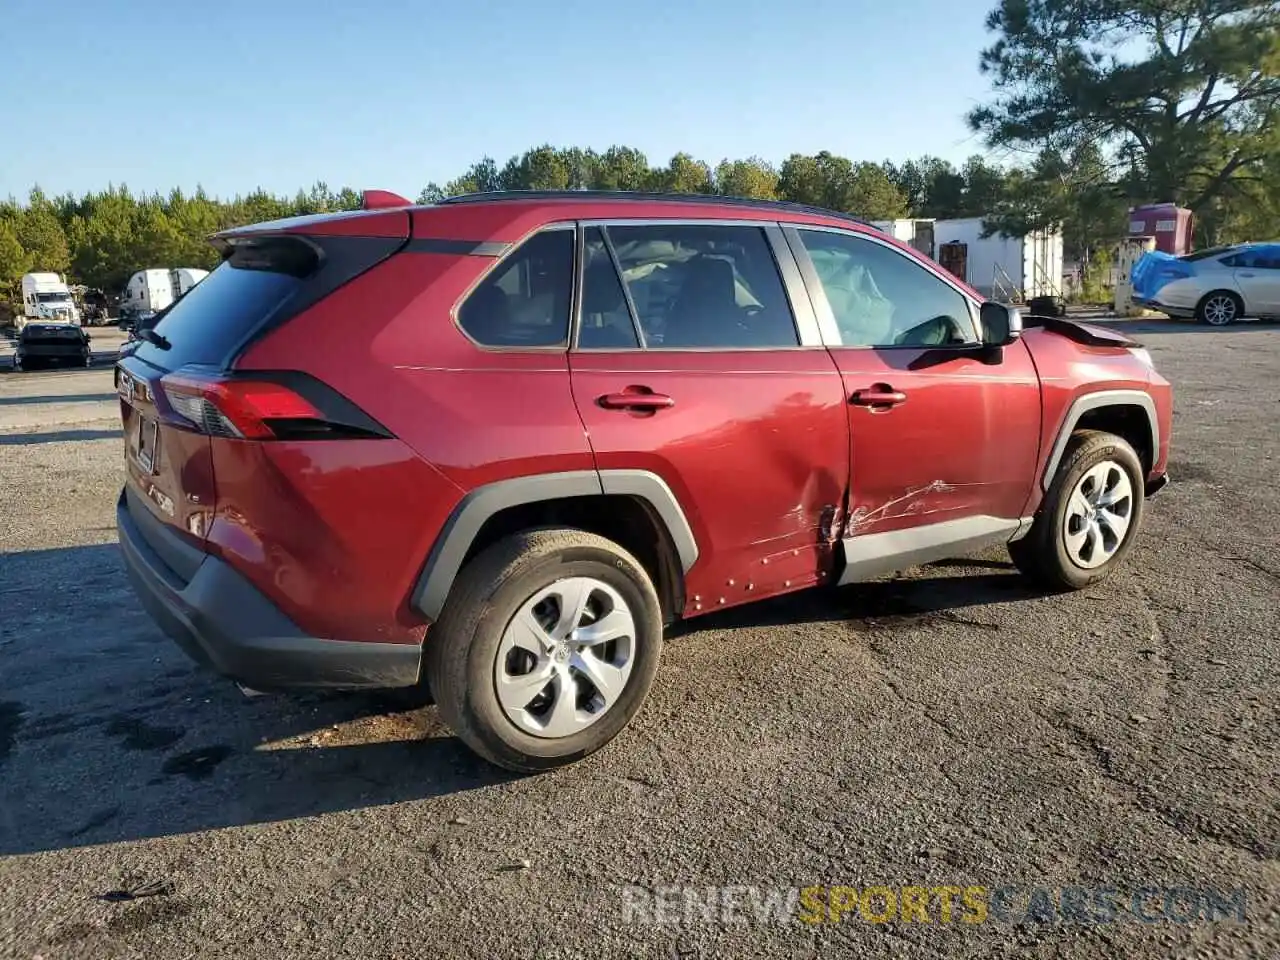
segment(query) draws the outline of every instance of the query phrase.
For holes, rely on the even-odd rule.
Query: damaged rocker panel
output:
[[[925,563],[968,553],[985,547],[1009,542],[1024,534],[1030,525],[1030,518],[1012,519],[983,516],[972,516],[909,528],[859,536],[848,536],[842,539],[843,568],[837,583],[844,584],[870,579]]]

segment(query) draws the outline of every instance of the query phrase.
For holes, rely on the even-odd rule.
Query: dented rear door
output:
[[[686,576],[686,613],[693,614],[824,581],[832,569],[834,540],[848,478],[848,431],[840,379],[830,356],[799,327],[776,263],[767,230],[757,225],[703,225],[695,222],[632,227],[620,221],[608,226],[612,256],[600,226],[588,226],[584,233],[583,317],[576,348],[570,354],[573,393],[600,471],[645,470],[662,478],[680,503],[695,534],[699,556]],[[712,256],[738,273],[740,298],[755,298],[736,324],[718,309],[717,297],[733,311],[734,293],[681,270],[684,262]],[[727,267],[711,266],[712,275],[733,282]],[[615,257],[628,282],[625,293],[614,269]],[[700,344],[690,343],[692,325],[699,325]],[[797,311],[808,307],[800,289]],[[769,344],[751,348],[752,336]]]

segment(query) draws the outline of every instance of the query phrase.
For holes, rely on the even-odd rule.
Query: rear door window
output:
[[[623,304],[615,305],[616,295],[608,296],[611,318],[609,326],[628,342],[634,336],[645,349],[749,349],[797,347],[800,340],[782,280],[764,230],[756,225],[670,224],[608,226],[601,237],[610,257],[592,255],[591,237],[587,237],[587,269],[599,271],[599,277],[586,276],[583,300],[610,287],[605,274],[616,267],[627,293]],[[619,310],[634,311],[635,333],[627,334]],[[579,346],[605,346],[592,340],[597,336],[584,326],[590,338],[579,337]],[[635,346],[629,342],[608,343],[615,347]],[[592,318],[589,312],[584,317],[584,325]]]
[[[599,227],[589,227],[584,235],[583,282],[581,317],[578,335],[578,349],[635,349],[640,345],[625,291],[619,278],[612,254]]]

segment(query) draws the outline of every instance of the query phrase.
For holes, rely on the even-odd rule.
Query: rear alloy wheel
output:
[[[1055,589],[1079,589],[1107,578],[1130,548],[1141,523],[1144,503],[1144,475],[1142,463],[1130,444],[1120,437],[1101,431],[1081,430],[1074,433],[1030,531],[1024,537],[1009,544],[1009,552],[1019,570],[1036,583]]]
[[[1202,322],[1217,326],[1225,326],[1240,318],[1243,311],[1243,305],[1238,296],[1226,291],[1216,291],[1207,295],[1202,299],[1197,308],[1197,316]]]
[[[662,617],[655,589],[641,564],[614,542],[582,530],[536,530],[509,537],[486,549],[459,573],[438,623],[428,632],[426,677],[443,719],[466,744],[493,763],[520,772],[547,770],[587,756],[613,739],[639,710],[656,674],[662,640]]]
[[[564,738],[587,728],[602,719],[617,702],[630,677],[635,660],[634,649],[635,621],[623,597],[604,581],[589,577],[559,579],[524,602],[503,633],[494,663],[494,685],[505,716],[520,729],[540,738]]]

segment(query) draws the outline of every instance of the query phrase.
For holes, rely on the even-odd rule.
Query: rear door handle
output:
[[[887,386],[879,384],[871,388],[858,390],[851,395],[850,402],[856,405],[871,407],[892,407],[906,402],[908,396],[900,391],[896,391]]]
[[[598,399],[599,406],[609,409],[619,409],[646,410],[650,411],[673,407],[675,402],[673,398],[669,396],[650,392],[637,392],[625,391],[602,395]]]

